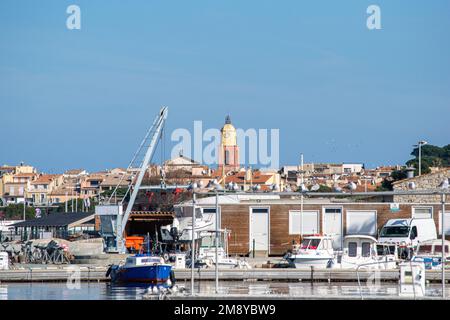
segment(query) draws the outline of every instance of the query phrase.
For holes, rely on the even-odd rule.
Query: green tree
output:
[[[24,205],[22,204],[12,204],[0,209],[0,210],[3,214],[4,218],[12,220],[22,220],[23,218]],[[26,219],[34,219],[35,217],[35,212],[36,212],[34,207],[27,206],[25,211],[25,215]]]
[[[393,189],[393,183],[397,181],[405,179],[407,176],[407,174],[405,170],[397,170],[392,172],[391,176],[388,177],[383,180],[381,186],[376,187],[376,191],[392,191]]]
[[[430,167],[445,167],[450,166],[450,144],[443,147],[432,145],[427,144],[421,147],[421,152],[422,154],[421,159],[421,169],[422,173],[430,173]],[[411,153],[415,158],[408,161],[405,163],[409,166],[414,166],[416,169],[416,174],[418,174],[418,166],[419,148],[415,147]]]

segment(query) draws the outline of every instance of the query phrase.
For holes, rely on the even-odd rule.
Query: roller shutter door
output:
[[[351,211],[347,210],[346,223],[346,234],[349,235],[361,234],[362,235],[368,235],[377,236],[377,218],[376,211]]]

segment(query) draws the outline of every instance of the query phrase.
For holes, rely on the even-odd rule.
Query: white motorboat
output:
[[[173,220],[173,224],[160,227],[162,241],[167,242],[192,242],[192,211],[187,210],[181,210],[180,208],[176,208],[176,216]],[[215,222],[212,216],[208,215],[203,215],[200,210],[196,210],[195,218],[194,223],[194,232],[195,240],[201,239],[203,231],[204,233],[215,229]]]
[[[312,235],[310,236],[305,236],[300,244],[293,245],[292,252],[288,254],[285,258],[289,263],[292,266],[296,268],[308,268],[312,267],[321,268],[329,268],[333,263],[334,259],[333,242],[332,237],[323,235]]]
[[[344,248],[342,254],[333,266],[338,268],[351,269],[357,269],[358,267],[366,269],[392,269],[396,268],[398,260],[397,249],[397,245],[388,243],[379,243],[374,237],[366,235],[349,235],[344,238]]]
[[[203,232],[202,238],[200,240],[199,246],[199,250],[196,264],[200,267],[210,268],[215,267],[216,259],[215,232]],[[218,265],[219,269],[233,269],[237,268],[242,269],[251,269],[250,265],[245,261],[235,259],[228,257],[227,250],[227,240],[229,232],[226,230],[219,230],[217,257]]]

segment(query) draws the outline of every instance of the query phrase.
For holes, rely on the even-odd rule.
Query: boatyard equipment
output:
[[[413,297],[423,297],[425,294],[425,267],[423,263],[415,262],[406,262],[401,264],[400,265],[400,296]]]
[[[110,219],[115,239],[114,243],[110,244],[110,251],[114,251],[113,246],[119,252],[125,253],[126,251],[124,236],[126,226],[139,191],[143,189],[141,185],[160,138],[168,115],[168,107],[162,107],[149,130],[146,133],[138,149],[129,164],[126,171],[129,172],[133,169],[137,170],[138,174],[130,180],[127,191],[118,205],[111,205],[110,203],[117,193],[121,185],[122,179],[113,191],[108,201],[107,205],[96,206],[96,215],[102,215]],[[123,203],[129,194],[130,196],[124,213],[122,215]]]
[[[8,270],[9,268],[9,257],[8,253],[3,251],[4,252],[0,252],[0,270]]]
[[[144,237],[138,236],[129,236],[125,238],[125,245],[126,247],[129,251],[140,252],[142,248],[144,241]]]

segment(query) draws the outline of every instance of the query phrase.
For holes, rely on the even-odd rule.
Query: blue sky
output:
[[[0,104],[2,121],[0,127],[2,142],[0,162],[11,164],[25,161],[47,172],[59,172],[67,168],[82,167],[92,171],[126,165],[161,105],[170,106],[167,133],[177,128],[193,129],[193,120],[202,120],[204,128],[219,128],[229,113],[236,128],[280,128],[280,164],[296,164],[302,151],[306,162],[362,162],[371,167],[382,164],[400,164],[409,159],[412,145],[420,139],[439,146],[450,143],[450,4],[447,0],[424,1],[369,1],[359,0],[337,1],[260,0],[144,1],[42,1],[2,0],[0,5]],[[81,30],[67,30],[66,25],[66,7],[75,3],[81,7]],[[372,3],[381,7],[382,30],[367,30],[367,8]],[[170,151],[171,143],[167,140],[165,149]],[[160,161],[159,150],[154,160]]]

